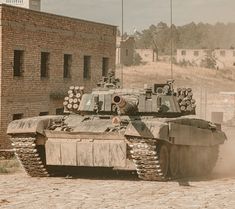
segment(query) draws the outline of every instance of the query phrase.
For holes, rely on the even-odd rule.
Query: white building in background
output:
[[[0,0],[0,3],[3,4],[9,4],[15,6],[17,6],[33,10],[40,11],[41,9],[41,0]]]
[[[189,62],[194,65],[196,66],[200,66],[203,59],[204,60],[205,58],[209,58],[215,61],[217,69],[218,68],[219,69],[235,67],[235,49],[177,49],[177,61],[178,63],[183,62]]]

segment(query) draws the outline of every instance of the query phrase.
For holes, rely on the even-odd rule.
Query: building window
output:
[[[56,115],[63,115],[64,113],[64,108],[57,108],[56,111]]]
[[[220,56],[225,56],[226,54],[224,50],[220,51]]]
[[[49,112],[41,112],[40,111],[39,116],[44,116],[49,115]]]
[[[108,75],[109,65],[109,58],[103,58],[102,61],[102,76],[107,76]]]
[[[50,53],[46,52],[42,52],[41,55],[41,78],[45,78],[49,77],[49,63]]]
[[[194,51],[194,56],[199,56],[199,51]]]
[[[23,118],[23,114],[21,113],[17,113],[19,114],[13,114],[13,120],[19,120]]]
[[[65,54],[64,57],[64,78],[69,78],[71,77],[71,73],[72,59],[72,55],[68,54]]]
[[[90,75],[91,71],[90,73],[91,69],[91,56],[84,56],[84,63],[83,78],[86,79],[90,79]]]
[[[182,50],[181,53],[182,56],[185,56],[186,55],[186,51],[184,50]]]
[[[23,4],[23,0],[6,0],[6,3],[13,4]]]
[[[126,50],[126,56],[130,55],[129,54],[129,52],[127,48]]]
[[[24,53],[24,51],[20,50],[19,50],[14,50],[14,64],[13,68],[14,70],[13,75],[16,77],[22,76],[23,70]]]

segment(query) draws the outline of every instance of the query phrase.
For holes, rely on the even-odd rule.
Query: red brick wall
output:
[[[0,115],[1,124],[0,133],[0,149],[9,145],[8,141],[5,134],[7,125],[12,119],[12,115],[18,113],[23,113],[25,117],[36,116],[41,112],[50,112],[50,114],[55,114],[55,109],[63,106],[61,101],[53,101],[50,97],[51,93],[65,93],[70,85],[84,85],[87,90],[91,89],[101,77],[102,71],[102,57],[109,57],[110,61],[110,69],[115,69],[116,27],[108,25],[95,23],[91,22],[44,13],[4,5],[0,6],[1,14],[1,39],[2,55],[0,52],[0,66],[1,71],[0,88],[1,86]],[[18,78],[13,78],[13,64],[14,50],[24,50],[24,72],[22,77]],[[49,78],[42,80],[40,77],[40,58],[43,51],[50,53]],[[72,54],[72,66],[71,79],[63,79],[63,61],[64,54]],[[91,80],[83,80],[83,55],[91,55]]]

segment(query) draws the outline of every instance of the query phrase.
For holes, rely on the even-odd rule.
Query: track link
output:
[[[130,152],[131,156],[136,167],[137,173],[139,178],[148,181],[163,181],[167,180],[162,171],[162,170],[159,157],[159,153],[157,147],[158,146],[159,146],[154,139],[146,139],[134,138],[130,138],[129,140]]]
[[[49,175],[48,171],[47,171],[39,152],[35,143],[36,141],[36,137],[27,137],[19,136],[15,136],[11,138],[13,149],[14,147],[15,154],[18,159],[28,175],[32,177],[48,177]]]

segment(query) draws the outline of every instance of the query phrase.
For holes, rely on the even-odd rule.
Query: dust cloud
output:
[[[219,177],[235,177],[235,127],[227,127],[222,130],[226,133],[228,139],[224,144],[220,146],[219,159],[214,171],[214,174]]]

